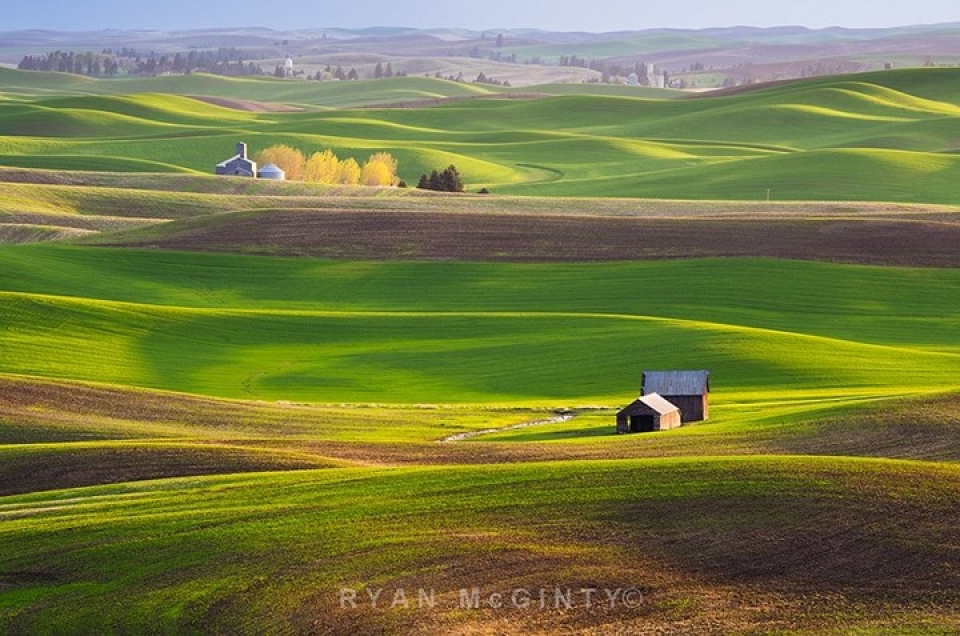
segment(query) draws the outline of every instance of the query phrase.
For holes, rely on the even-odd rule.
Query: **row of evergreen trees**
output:
[[[24,56],[17,69],[33,71],[52,71],[97,77],[102,76],[116,76],[121,68],[115,57],[103,54],[87,52],[88,53],[63,52],[59,50],[46,55]]]
[[[126,48],[115,54],[107,49],[103,53],[61,51],[35,56],[25,56],[17,67],[21,70],[40,71],[56,71],[96,77],[113,77],[122,72],[143,75],[155,75],[165,73],[188,73],[196,71],[231,77],[265,75],[263,67],[252,62],[244,62],[238,49],[221,48],[215,51],[193,51],[168,55],[146,54]],[[572,56],[560,56],[559,66],[588,68],[602,72],[601,82],[609,82],[616,77],[626,77],[632,72],[636,73],[641,85],[652,84],[647,67],[643,62],[631,67]],[[362,79],[355,67],[347,71],[341,66],[334,68],[328,65],[322,74],[320,70],[306,79],[322,80],[328,77],[345,81]],[[385,65],[378,63],[371,74],[374,79],[406,76],[403,70],[395,71],[389,62]],[[472,83],[510,86],[510,82],[497,80],[481,72]],[[450,75],[445,79],[466,83],[466,79],[461,72],[458,76]],[[285,68],[278,66],[273,73],[279,77],[286,76]],[[439,72],[434,77],[443,78]]]
[[[121,70],[131,74],[152,75],[163,73],[186,73],[198,71],[227,76],[264,75],[263,69],[255,63],[246,63],[241,59],[239,50],[222,48],[215,51],[194,51],[170,55],[142,54],[131,49],[124,49],[116,55],[109,51],[100,53],[64,51],[56,51],[45,55],[25,56],[17,67],[21,70],[40,71],[53,71],[98,77],[111,77],[120,74]]]
[[[451,165],[441,172],[433,170],[429,176],[424,173],[421,177],[416,188],[428,190],[450,192],[464,192],[464,186],[462,177],[457,169],[454,165]]]

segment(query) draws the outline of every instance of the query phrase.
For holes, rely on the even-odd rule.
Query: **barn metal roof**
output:
[[[232,157],[221,162],[216,165],[216,167],[226,168],[231,162],[240,161],[252,166],[256,166],[255,162],[238,154]]]
[[[256,162],[241,155],[234,155],[228,159],[225,159],[216,165],[221,166],[225,166],[229,163],[236,161],[245,161],[250,164],[256,164]]]
[[[639,401],[662,415],[671,413],[679,410],[679,408],[658,394],[657,393],[653,393],[639,397]]]
[[[703,370],[695,371],[647,371],[642,374],[642,394],[647,395],[653,393],[672,396],[691,395],[703,395],[709,392],[709,371]]]

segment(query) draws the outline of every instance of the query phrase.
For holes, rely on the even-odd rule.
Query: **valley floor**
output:
[[[0,323],[0,558],[0,624],[6,633],[600,634],[861,633],[945,634],[960,629],[960,548],[954,539],[960,491],[960,351],[954,338],[960,317],[956,271],[743,259],[606,263],[495,263],[334,261],[122,248],[26,245],[4,247]],[[705,363],[714,371],[711,420],[662,434],[616,436],[615,409],[633,398],[640,367]],[[706,290],[698,303],[678,281],[700,280]]]

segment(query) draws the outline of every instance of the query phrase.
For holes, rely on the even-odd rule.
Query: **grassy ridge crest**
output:
[[[471,187],[491,187],[506,193],[558,196],[614,196],[759,200],[770,190],[780,199],[911,201],[956,204],[954,146],[949,132],[960,115],[960,103],[944,89],[958,74],[951,68],[817,79],[726,95],[679,100],[605,95],[526,95],[527,99],[466,99],[423,108],[390,108],[319,110],[313,107],[297,112],[254,112],[231,109],[183,96],[160,95],[161,80],[196,83],[194,95],[215,94],[217,85],[277,87],[274,101],[283,101],[288,91],[349,92],[388,99],[396,87],[452,89],[445,96],[490,95],[490,89],[412,78],[332,86],[321,83],[262,80],[229,81],[203,77],[159,78],[149,92],[135,92],[150,85],[149,79],[105,82],[120,95],[49,98],[41,94],[0,108],[0,154],[7,165],[92,169],[114,157],[207,172],[242,138],[255,149],[284,142],[311,153],[328,147],[345,156],[386,150],[400,159],[401,176],[413,183],[422,173],[453,162],[467,175]],[[865,178],[873,162],[883,171],[879,178]],[[208,81],[211,93],[199,90]]]

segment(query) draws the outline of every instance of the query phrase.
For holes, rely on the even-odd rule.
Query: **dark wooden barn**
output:
[[[682,423],[680,409],[656,393],[643,396],[619,412],[617,416],[617,432],[620,434],[650,432],[667,430],[679,427]]]
[[[680,409],[683,423],[700,421],[708,419],[709,413],[708,397],[709,389],[709,371],[699,370],[695,371],[648,371],[643,373],[641,395],[658,394]]]

